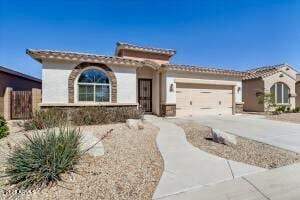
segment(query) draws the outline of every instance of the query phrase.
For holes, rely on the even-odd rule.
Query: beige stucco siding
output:
[[[64,62],[50,62],[44,61],[43,64],[42,75],[43,85],[42,102],[43,104],[60,103],[68,103],[68,80],[70,75],[72,71],[79,63]],[[109,68],[111,68],[115,75],[117,80],[117,103],[136,103],[136,68],[129,66],[124,66],[108,65]],[[77,103],[77,84],[74,84],[75,98],[75,103]]]
[[[280,71],[284,73],[294,79],[296,79],[297,73],[299,73],[292,68],[290,67],[283,67],[279,69],[281,70]]]
[[[300,107],[300,81],[298,83],[297,81],[295,88],[296,86],[296,107]]]
[[[263,92],[264,90],[264,81],[261,79],[252,79],[254,80],[249,80],[243,81],[243,94],[244,110],[247,111],[261,112],[264,111],[264,105],[258,103],[257,96],[256,97],[257,92]]]
[[[264,88],[266,92],[270,92],[270,88],[276,83],[278,82],[282,82],[286,84],[289,87],[291,96],[290,99],[291,108],[295,108],[296,103],[295,96],[296,95],[295,88],[295,79],[294,79],[287,75],[283,73],[279,72],[275,74],[264,78]]]

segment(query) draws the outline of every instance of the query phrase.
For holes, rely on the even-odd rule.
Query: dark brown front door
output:
[[[150,79],[139,79],[138,82],[138,100],[139,104],[144,111],[147,112],[152,112],[152,80]]]

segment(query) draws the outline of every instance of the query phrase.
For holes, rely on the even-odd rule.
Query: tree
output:
[[[259,92],[256,94],[257,98],[259,104],[264,104],[266,111],[269,112],[274,108],[276,107],[275,100],[275,95],[274,93],[266,92]]]

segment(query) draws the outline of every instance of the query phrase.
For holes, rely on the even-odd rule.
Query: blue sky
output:
[[[0,0],[0,65],[28,74],[39,77],[41,76],[41,64],[35,61],[25,54],[25,48],[34,48],[77,51],[113,55],[116,41],[121,41],[149,46],[176,49],[177,53],[172,59],[173,63],[229,68],[242,70],[253,67],[279,63],[289,63],[300,70],[300,1],[294,0],[205,0],[194,1],[188,0],[181,1],[177,0],[168,1],[154,0],[103,1],[99,0],[42,0],[28,0],[24,1],[12,0]]]

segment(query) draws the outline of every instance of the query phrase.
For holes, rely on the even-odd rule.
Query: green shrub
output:
[[[287,106],[283,105],[279,105],[281,106],[277,106],[275,111],[279,113],[282,113],[286,111]]]
[[[5,121],[4,117],[0,116],[0,139],[7,136],[9,133],[9,128],[8,128],[6,120]]]
[[[127,119],[140,119],[143,117],[143,113],[139,110],[126,107],[117,107],[119,108],[113,107],[83,107],[73,112],[70,117],[74,125],[92,125],[105,124],[122,122],[126,122]]]
[[[289,107],[287,107],[286,110],[286,112],[291,112],[291,108]]]
[[[80,148],[81,134],[77,129],[67,128],[61,128],[59,129],[47,129],[41,134],[36,133],[32,136],[26,136],[27,138],[11,153],[9,155],[7,162],[6,176],[8,177],[11,184],[15,184],[18,188],[25,189],[30,189],[43,188],[56,183],[61,179],[60,174],[73,170],[81,155]]]
[[[294,110],[296,111],[294,112],[298,112],[296,113],[300,112],[300,107],[296,107]]]
[[[52,109],[42,110],[38,111],[33,114],[32,119],[25,121],[23,125],[25,129],[25,130],[42,129],[56,127],[58,127],[67,123],[67,113],[61,110],[52,108],[54,109]]]

